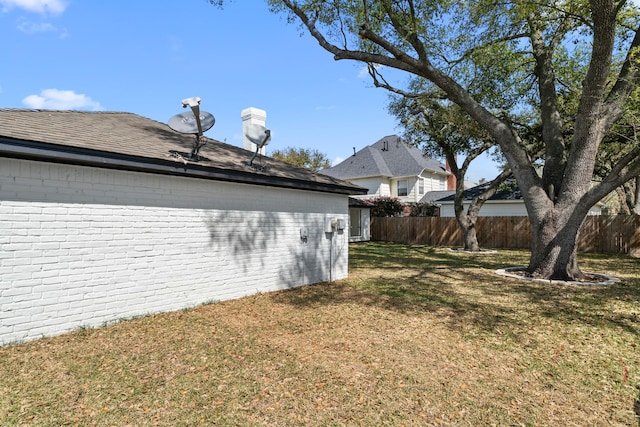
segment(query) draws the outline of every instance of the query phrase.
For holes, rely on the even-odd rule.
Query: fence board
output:
[[[377,218],[371,220],[371,240],[411,244],[424,244],[438,246],[463,246],[463,238],[455,218],[431,217],[415,217]],[[618,253],[640,255],[640,216],[587,216],[578,236],[578,251],[583,252]],[[481,247],[490,248],[529,249],[531,245],[531,227],[527,217],[480,217],[476,224],[478,240]]]

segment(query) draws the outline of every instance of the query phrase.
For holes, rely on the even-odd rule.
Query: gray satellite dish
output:
[[[249,124],[245,129],[245,135],[249,141],[256,145],[256,150],[251,159],[246,163],[250,166],[253,166],[253,162],[258,153],[260,149],[268,144],[270,140],[271,136],[271,131],[263,126],[256,124]]]
[[[169,127],[177,132],[189,134],[198,134],[199,132],[196,116],[191,112],[186,112],[173,115],[168,122]],[[213,115],[207,112],[200,112],[200,120],[203,133],[212,128],[215,123],[215,119]]]
[[[270,137],[270,130],[266,129],[264,126],[256,124],[250,124],[246,126],[245,135],[249,140],[260,148],[268,144]]]
[[[202,100],[198,97],[193,97],[182,100],[182,104],[183,108],[190,107],[192,111],[184,113],[177,114],[171,117],[168,122],[169,127],[177,132],[195,135],[195,141],[191,152],[187,157],[191,160],[200,160],[198,153],[200,149],[205,142],[201,141],[202,134],[213,126],[215,122],[214,116],[208,112],[200,111],[199,105]]]

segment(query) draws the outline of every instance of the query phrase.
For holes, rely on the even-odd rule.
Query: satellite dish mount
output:
[[[192,113],[183,113],[175,115],[170,118],[168,123],[171,128],[177,132],[195,135],[195,140],[191,152],[188,156],[189,160],[197,161],[201,159],[198,154],[200,149],[205,143],[202,138],[204,132],[210,129],[215,124],[215,119],[213,115],[207,112],[200,112],[200,105],[201,99],[198,97],[193,97],[182,100],[182,107],[186,108],[188,105],[191,109]]]

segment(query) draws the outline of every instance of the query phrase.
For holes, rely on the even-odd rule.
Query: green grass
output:
[[[500,251],[496,254],[477,255],[451,252],[445,248],[369,243],[350,246],[350,277],[346,280],[196,307],[192,309],[138,318],[101,328],[79,330],[66,335],[0,348],[0,425],[88,426],[297,425],[448,425],[556,426],[561,425],[638,425],[640,410],[640,259],[618,256],[580,255],[582,269],[619,276],[623,282],[607,287],[558,286],[498,277],[493,271],[506,266],[527,265],[528,254],[523,251]]]

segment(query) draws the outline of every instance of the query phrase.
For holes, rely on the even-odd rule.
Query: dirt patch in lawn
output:
[[[584,266],[593,271],[609,271],[624,281],[605,288],[561,288],[497,277],[493,272],[501,265],[525,262],[526,252],[502,251],[495,259],[454,254],[444,248],[375,244],[351,245],[350,279],[224,302],[172,313],[151,316],[0,349],[0,425],[267,425],[271,426],[310,425],[636,425],[640,381],[640,283],[637,258],[583,257]]]

